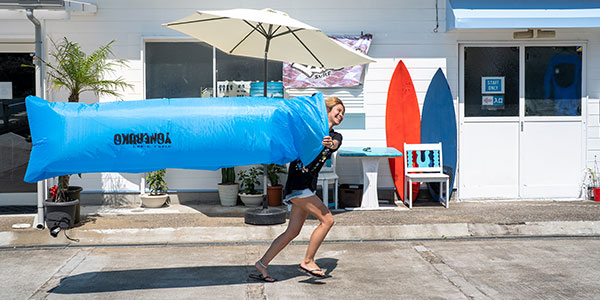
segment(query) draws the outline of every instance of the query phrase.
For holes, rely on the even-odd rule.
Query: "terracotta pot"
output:
[[[268,204],[270,206],[281,206],[282,202],[283,187],[284,186],[281,185],[277,186],[267,186]]]

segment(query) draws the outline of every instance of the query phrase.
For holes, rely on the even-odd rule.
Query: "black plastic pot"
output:
[[[75,223],[75,218],[76,208],[79,204],[80,200],[76,200],[65,202],[54,202],[49,199],[44,201],[45,210],[46,222],[49,228],[53,228],[57,226],[63,229],[67,229],[73,227]]]
[[[67,197],[73,199],[80,200],[80,192],[81,192],[83,188],[79,186],[69,186],[67,191],[66,192]],[[75,224],[79,224],[81,219],[80,214],[80,201],[76,206],[76,211],[74,215],[74,222]]]

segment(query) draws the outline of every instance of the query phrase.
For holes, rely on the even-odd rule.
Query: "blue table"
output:
[[[364,210],[371,210],[382,209],[379,205],[377,193],[377,180],[378,168],[380,159],[385,158],[398,157],[402,156],[402,152],[392,147],[342,147],[338,152],[338,156],[345,158],[357,158],[361,159],[363,170],[363,193],[361,207],[359,208],[346,208],[349,210],[359,209]]]

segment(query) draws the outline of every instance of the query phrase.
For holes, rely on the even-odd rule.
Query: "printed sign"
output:
[[[12,89],[12,82],[0,82],[0,99],[11,99],[13,98]]]
[[[217,97],[246,97],[250,96],[251,81],[217,81]]]
[[[486,96],[482,96],[482,105],[489,108],[494,107],[499,108],[504,105],[504,96],[492,95],[484,95]]]
[[[503,77],[482,77],[482,94],[504,94],[505,92],[505,77],[501,76]]]
[[[346,87],[355,86],[361,84],[361,77],[364,69],[364,65],[359,65],[350,67],[335,69],[324,69],[317,67],[298,64],[283,63],[283,83],[286,88],[326,87]],[[330,38],[339,42],[347,46],[352,49],[360,52],[366,54],[370,45],[372,38],[370,34],[356,37],[340,36],[330,36]]]

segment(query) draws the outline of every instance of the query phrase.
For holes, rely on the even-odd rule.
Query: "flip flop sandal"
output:
[[[261,274],[250,274],[249,276],[250,278],[258,281],[269,282],[275,282],[278,280],[274,278],[269,276],[264,276]]]
[[[310,270],[305,268],[301,266],[299,266],[298,269],[302,272],[315,277],[322,278],[326,278],[327,276],[328,275],[316,273],[317,272],[323,272],[323,270],[322,269],[318,269]]]

